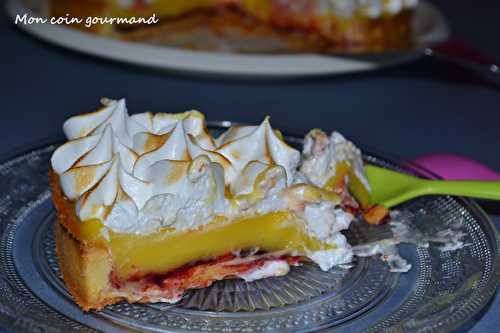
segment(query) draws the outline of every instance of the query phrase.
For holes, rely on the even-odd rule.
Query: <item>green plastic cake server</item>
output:
[[[397,172],[387,169],[371,165],[366,165],[365,168],[370,186],[372,187],[371,200],[371,204],[381,204],[386,207],[390,208],[408,200],[425,195],[446,195],[463,196],[483,199],[500,200],[500,181],[484,181],[462,180],[458,181],[438,180],[431,180],[423,179]]]

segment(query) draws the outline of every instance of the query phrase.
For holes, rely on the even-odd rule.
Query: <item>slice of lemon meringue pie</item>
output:
[[[145,113],[128,116],[125,101],[103,99],[103,107],[97,111],[68,119],[63,127],[68,142],[59,147],[52,156],[50,175],[58,222],[55,227],[57,254],[64,280],[73,297],[83,310],[98,309],[121,300],[132,302],[177,302],[187,289],[207,287],[216,280],[237,276],[248,281],[287,274],[291,266],[306,260],[315,261],[323,270],[352,261],[352,251],[341,231],[347,229],[355,213],[368,202],[369,186],[364,174],[360,151],[335,131],[330,138],[318,129],[306,135],[303,154],[286,144],[279,131],[273,130],[267,118],[258,126],[233,126],[215,140],[208,132],[203,115],[195,110],[177,114]]]

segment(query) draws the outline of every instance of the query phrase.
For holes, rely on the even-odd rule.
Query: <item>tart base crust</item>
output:
[[[88,311],[92,309],[101,309],[108,305],[119,301],[120,297],[114,296],[110,291],[112,288],[109,278],[112,268],[111,262],[108,257],[108,253],[107,249],[94,246],[86,246],[72,237],[69,233],[59,222],[54,225],[54,231],[56,243],[56,253],[64,281],[75,301],[84,311]]]

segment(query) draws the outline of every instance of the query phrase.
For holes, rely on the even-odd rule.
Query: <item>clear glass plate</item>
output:
[[[408,213],[414,227],[426,235],[449,226],[458,226],[468,235],[466,241],[471,245],[456,251],[441,252],[435,244],[423,249],[408,245],[400,246],[400,253],[414,266],[409,273],[391,273],[385,263],[374,257],[358,258],[352,269],[335,268],[325,273],[312,264],[296,267],[286,276],[246,283],[240,280],[219,281],[210,287],[189,292],[180,303],[173,305],[160,303],[146,305],[119,303],[108,307],[103,311],[84,314],[73,302],[60,278],[58,265],[55,257],[52,227],[55,220],[47,176],[50,157],[57,145],[53,144],[30,150],[8,160],[0,165],[0,325],[8,330],[28,332],[65,332],[69,330],[117,332],[131,331],[174,332],[191,331],[258,332],[262,331],[301,332],[324,330],[335,332],[421,332],[435,332],[450,331],[462,325],[478,314],[494,294],[500,276],[499,243],[497,232],[485,213],[472,201],[444,196],[426,197],[404,204],[400,208]],[[357,220],[346,234],[351,244],[358,244],[382,237],[390,231],[387,226],[373,228]],[[392,168],[398,168],[394,162],[366,153],[365,158],[368,162]],[[211,123],[211,131],[219,131],[231,123]],[[288,136],[288,142],[300,146],[301,138]]]

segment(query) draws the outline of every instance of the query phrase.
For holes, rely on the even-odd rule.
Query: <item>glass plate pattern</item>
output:
[[[189,331],[222,332],[304,332],[325,329],[335,332],[421,332],[444,332],[453,330],[474,317],[487,303],[494,293],[500,277],[498,235],[488,218],[474,203],[462,199],[443,196],[420,198],[404,205],[400,208],[408,213],[415,227],[426,235],[449,226],[460,227],[468,235],[466,241],[471,245],[456,251],[441,252],[432,242],[428,248],[400,246],[401,253],[414,266],[410,272],[402,274],[390,273],[387,266],[376,258],[359,258],[352,269],[336,268],[324,273],[311,263],[294,268],[288,276],[246,283],[241,280],[220,281],[208,288],[189,292],[178,305],[170,305],[161,303],[146,305],[119,303],[108,307],[103,311],[83,314],[72,301],[59,275],[52,234],[54,215],[47,178],[49,159],[56,145],[48,145],[18,155],[0,165],[0,325],[8,330],[27,332],[66,332],[70,330],[85,332],[105,331],[109,332],[130,331],[175,332]],[[347,236],[352,244],[360,244],[388,233],[388,227],[374,228],[358,221],[354,223]],[[364,158],[371,163],[396,168],[396,164],[368,153]],[[217,131],[231,123],[212,124],[212,130]],[[295,137],[287,137],[291,144],[300,145],[301,140]]]

